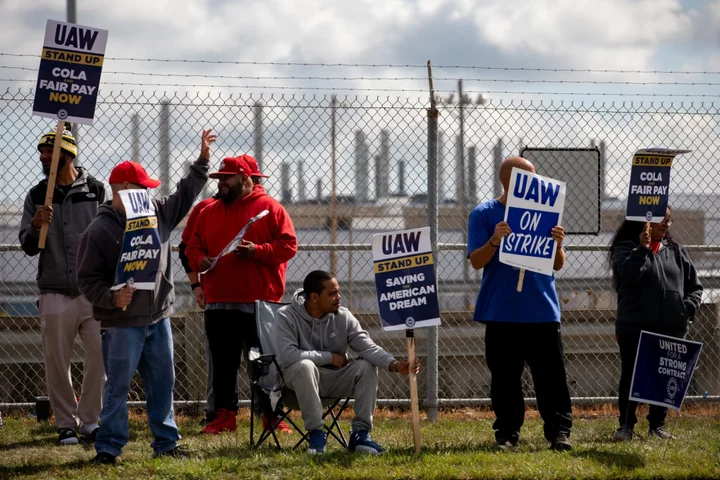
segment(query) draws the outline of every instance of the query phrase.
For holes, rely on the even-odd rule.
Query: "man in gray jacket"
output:
[[[308,274],[304,281],[303,289],[295,292],[292,303],[278,310],[274,328],[277,356],[287,386],[296,393],[305,427],[309,432],[309,454],[325,453],[326,437],[323,427],[321,398],[354,397],[355,401],[349,450],[378,454],[384,450],[370,438],[377,391],[377,367],[393,372],[407,375],[411,367],[407,359],[398,360],[373,342],[357,320],[348,309],[340,306],[340,289],[337,280],[327,272],[318,270]],[[348,363],[348,348],[354,351],[360,358]],[[419,362],[412,367],[415,374],[419,372]]]
[[[180,182],[176,191],[169,196],[153,200],[157,230],[160,241],[159,265],[153,290],[136,290],[129,284],[118,290],[112,290],[126,226],[126,212],[118,192],[128,189],[154,188],[160,185],[159,181],[151,179],[138,163],[126,161],[116,166],[110,174],[110,183],[114,193],[112,204],[102,204],[96,217],[81,238],[79,250],[78,283],[82,292],[93,305],[94,314],[106,331],[103,337],[103,353],[106,361],[107,377],[100,420],[100,428],[95,442],[96,456],[93,463],[113,464],[129,440],[127,399],[133,374],[137,370],[142,378],[146,395],[148,421],[154,438],[152,445],[155,456],[183,456],[183,452],[177,444],[180,437],[174,418],[173,405],[174,368],[173,361],[173,343],[169,316],[173,313],[174,293],[170,239],[173,230],[191,209],[193,202],[207,181],[210,146],[216,138],[210,130],[202,132],[202,146],[200,156]]]
[[[93,318],[91,305],[80,293],[76,279],[76,262],[79,236],[85,230],[97,213],[98,205],[105,202],[106,191],[103,183],[88,175],[87,171],[73,164],[78,151],[75,139],[70,132],[70,124],[66,124],[60,143],[61,150],[51,207],[44,205],[48,182],[45,178],[31,189],[26,196],[19,237],[22,249],[29,256],[39,255],[37,281],[40,294],[38,303],[42,330],[42,342],[47,392],[54,413],[59,445],[78,445],[77,427],[80,422],[80,433],[91,440],[97,432],[105,375],[102,360],[100,324]],[[79,403],[69,374],[75,339],[79,334],[84,349],[82,390]],[[49,175],[56,132],[52,131],[42,136],[38,144],[39,157],[45,176]],[[49,223],[45,249],[38,248],[41,226]]]

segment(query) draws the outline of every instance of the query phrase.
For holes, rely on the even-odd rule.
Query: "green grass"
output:
[[[444,414],[437,423],[423,422],[421,430],[423,449],[419,455],[414,454],[409,414],[383,413],[378,414],[373,438],[390,450],[380,458],[350,454],[329,441],[329,453],[320,457],[311,457],[303,451],[279,451],[266,445],[256,450],[248,447],[249,424],[245,415],[236,433],[212,437],[199,435],[198,418],[178,417],[181,431],[192,454],[191,459],[152,459],[151,437],[143,416],[132,416],[130,442],[123,452],[122,461],[115,467],[93,467],[87,463],[95,454],[92,446],[55,447],[56,434],[51,424],[39,424],[32,419],[8,416],[0,430],[0,478],[228,478],[336,478],[361,479],[430,478],[595,479],[625,478],[654,479],[720,478],[720,424],[716,415],[682,415],[677,423],[673,412],[668,425],[679,438],[670,442],[644,437],[625,444],[613,444],[609,440],[616,426],[616,419],[606,416],[588,415],[584,418],[576,418],[572,438],[575,448],[569,452],[551,452],[542,435],[542,423],[533,415],[525,422],[519,447],[511,452],[497,451],[494,446],[491,415],[469,410]],[[286,443],[298,438],[297,434],[281,436]],[[642,421],[635,431],[645,434],[646,424]],[[343,422],[343,430],[348,431],[349,423]]]

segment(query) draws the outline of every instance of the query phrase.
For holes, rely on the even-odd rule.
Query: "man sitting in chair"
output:
[[[321,398],[354,397],[354,415],[348,448],[352,452],[383,453],[382,447],[370,439],[370,433],[376,403],[378,367],[397,373],[407,375],[411,367],[407,359],[396,360],[393,356],[375,344],[348,309],[340,306],[341,295],[338,281],[328,272],[317,270],[308,274],[303,283],[303,289],[295,292],[292,303],[280,309],[277,314],[273,334],[276,344],[277,359],[283,372],[283,377],[287,387],[295,392],[302,415],[305,427],[309,433],[309,454],[324,454],[326,447],[326,436],[322,419],[323,408]],[[352,362],[348,361],[347,352],[348,348],[354,351],[360,358]],[[419,364],[416,360],[413,370],[417,374],[419,370]]]

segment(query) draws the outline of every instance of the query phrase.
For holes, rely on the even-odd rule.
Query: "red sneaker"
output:
[[[273,424],[275,427],[275,431],[289,434],[293,434],[295,432],[283,421],[281,421],[277,416],[273,420]],[[263,413],[262,418],[263,429],[266,430],[268,423],[268,419]]]
[[[232,432],[237,430],[236,412],[225,409],[219,409],[217,412],[217,417],[205,426],[201,431],[201,433],[208,434],[219,434],[225,431]]]

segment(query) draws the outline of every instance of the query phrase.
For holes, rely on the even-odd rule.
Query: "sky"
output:
[[[187,0],[180,2],[126,0],[122,2],[77,0],[77,23],[110,30],[100,96],[129,103],[150,99],[156,103],[167,92],[193,92],[196,104],[208,99],[221,104],[233,95],[244,105],[285,94],[318,107],[304,118],[301,110],[277,109],[267,111],[267,166],[276,174],[268,188],[278,197],[280,162],[291,161],[296,196],[299,158],[307,162],[305,177],[309,191],[326,166],[328,128],[324,95],[333,90],[341,96],[339,169],[348,177],[339,182],[341,193],[354,193],[354,131],[363,128],[376,155],[381,128],[393,129],[393,177],[400,159],[406,164],[406,188],[416,194],[424,189],[424,154],[417,129],[424,129],[424,116],[407,121],[408,112],[396,110],[382,118],[382,111],[353,110],[353,106],[383,104],[383,98],[407,98],[420,113],[426,106],[428,84],[426,68],[401,68],[396,65],[422,66],[431,59],[437,92],[446,100],[461,77],[472,101],[485,92],[490,104],[469,114],[465,135],[480,157],[478,181],[483,183],[482,171],[490,168],[492,147],[501,136],[510,155],[519,145],[575,147],[604,139],[609,145],[609,187],[614,195],[622,195],[629,157],[634,149],[650,146],[694,147],[685,170],[679,169],[678,186],[685,191],[713,191],[718,188],[714,154],[719,136],[717,109],[720,92],[720,1],[674,0],[370,0],[343,1],[329,0]],[[65,20],[65,3],[57,0],[0,0],[0,103],[6,120],[0,119],[0,148],[4,158],[21,158],[23,165],[4,168],[0,201],[16,203],[36,175],[33,139],[49,128],[50,122],[27,115],[47,19]],[[212,124],[221,132],[217,153],[228,155],[252,151],[250,106],[236,111],[226,106],[173,112],[173,158],[192,157],[201,123]],[[131,153],[128,116],[140,112],[145,156],[157,156],[156,109],[145,104],[136,109],[99,107],[99,123],[82,131],[93,161],[110,165]],[[586,112],[522,116],[503,107],[527,104],[551,110],[557,105],[570,105]],[[446,129],[447,162],[451,162],[458,119],[457,110],[448,106],[440,127]],[[285,62],[356,65],[379,64],[397,67],[356,67],[284,66]],[[458,181],[452,172],[444,177],[449,198]],[[680,82],[688,85],[630,85],[617,82]],[[594,105],[613,106],[614,113],[596,115]],[[122,58],[180,60],[186,62],[128,61]],[[638,71],[709,72],[704,74],[642,73]],[[629,101],[642,115],[622,113]],[[479,186],[479,199],[491,194],[491,186]],[[315,77],[309,80],[238,77]],[[582,70],[620,70],[625,72],[586,72]],[[441,66],[473,66],[482,68],[445,68]],[[377,77],[415,80],[371,80]],[[615,82],[611,83],[555,83],[551,82]],[[395,177],[390,189],[400,187]],[[321,189],[327,194],[329,181]]]

